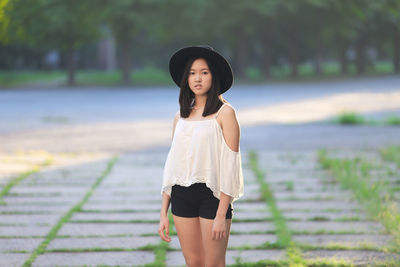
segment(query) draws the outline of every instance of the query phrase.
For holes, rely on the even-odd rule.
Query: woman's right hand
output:
[[[163,214],[160,218],[160,222],[158,232],[162,240],[167,241],[165,242],[170,242],[171,240],[171,239],[169,235],[169,221],[168,216],[164,215]],[[164,232],[165,230],[165,234]]]

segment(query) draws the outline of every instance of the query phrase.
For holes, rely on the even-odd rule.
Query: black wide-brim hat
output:
[[[233,72],[231,67],[227,60],[210,46],[206,45],[199,45],[195,46],[190,46],[182,48],[173,54],[169,62],[169,71],[172,78],[175,83],[180,87],[185,66],[188,60],[193,57],[203,57],[209,60],[215,67],[218,71],[220,75],[220,84],[221,82],[220,94],[224,93],[232,86],[233,80]]]

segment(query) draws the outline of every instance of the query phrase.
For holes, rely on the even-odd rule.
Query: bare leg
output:
[[[225,267],[225,263],[226,251],[228,243],[229,236],[231,223],[232,219],[227,219],[226,222],[227,228],[225,238],[217,240],[212,240],[212,228],[214,220],[202,218],[200,216],[200,224],[202,236],[203,245],[205,254],[205,261],[206,267]]]
[[[204,258],[204,253],[202,239],[199,217],[189,218],[181,217],[173,215],[174,222],[179,240],[186,263],[188,267],[204,267],[205,263]]]

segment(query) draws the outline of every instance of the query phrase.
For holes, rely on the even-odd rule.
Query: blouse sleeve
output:
[[[243,175],[241,157],[240,146],[238,151],[233,151],[225,142],[223,139],[221,153],[220,176],[220,191],[227,195],[232,196],[231,203],[236,200],[242,196],[244,192],[243,185]]]

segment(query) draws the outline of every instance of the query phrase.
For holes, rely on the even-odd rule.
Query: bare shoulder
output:
[[[230,149],[234,152],[239,152],[240,128],[238,121],[236,117],[236,112],[234,108],[229,104],[224,107],[221,111],[222,116],[222,129],[224,138],[226,143]]]
[[[234,108],[234,107],[229,104],[226,104],[221,111],[221,113],[223,121],[229,120],[228,121],[236,120],[236,112]]]

